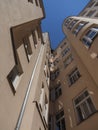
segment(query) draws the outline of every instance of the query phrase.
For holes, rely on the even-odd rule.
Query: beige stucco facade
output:
[[[98,72],[97,68],[98,64],[98,44],[97,46],[98,38],[98,27],[97,12],[98,14],[97,5],[97,0],[90,2],[78,16],[69,17],[65,19],[62,26],[64,34],[66,34],[67,38],[64,38],[55,50],[51,51],[49,33],[42,33],[41,26],[41,21],[45,16],[45,14],[42,0],[19,0],[21,1],[13,0],[8,1],[6,0],[1,2],[0,3],[0,23],[1,27],[0,34],[0,42],[1,40],[0,49],[0,104],[1,102],[0,111],[0,130],[84,130],[97,130],[98,128],[98,87]],[[96,10],[93,12],[89,11]]]
[[[26,129],[31,130],[37,129],[38,130],[46,130],[48,125],[48,116],[49,94],[49,78],[48,57],[48,53],[50,53],[50,47],[49,38],[47,33],[43,35],[42,36],[41,25],[41,21],[45,16],[43,4],[42,0],[36,0],[32,1],[24,0],[16,1],[18,0],[13,0],[7,1],[1,1],[0,4],[0,16],[1,20],[0,24],[1,28],[0,37],[1,44],[0,45],[0,60],[1,58],[0,67],[0,101],[1,105],[0,110],[0,129],[3,130],[22,130]],[[44,91],[42,96],[42,87]],[[45,71],[47,72],[45,76]],[[43,102],[43,106],[41,106],[42,104]]]
[[[65,19],[62,26],[63,31],[66,36],[66,38],[61,41],[61,42],[53,53],[53,54],[50,60],[51,65],[50,70],[51,74],[50,93],[51,97],[50,104],[50,113],[49,111],[50,117],[49,124],[50,130],[57,130],[55,129],[62,130],[97,130],[98,128],[98,100],[97,102],[98,96],[98,68],[97,70],[98,62],[98,51],[97,47],[98,37],[98,22],[97,17],[93,17],[98,13],[97,6],[98,1],[96,0],[94,2],[90,1],[90,2],[78,16],[72,16]],[[86,14],[90,12],[89,16],[90,15],[91,15],[90,11],[95,9],[95,14],[91,14],[93,15],[87,17]]]

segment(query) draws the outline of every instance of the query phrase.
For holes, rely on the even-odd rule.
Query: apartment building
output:
[[[90,1],[84,9],[80,12],[78,16],[86,17],[93,18],[97,19],[98,17],[98,0],[90,0]]]
[[[1,104],[0,111],[0,130],[63,130],[98,130],[98,101],[97,103],[98,95],[98,73],[97,69],[98,63],[98,47],[97,43],[98,39],[98,24],[97,15],[98,11],[97,6],[98,3],[97,0],[91,0],[81,13],[76,17],[74,16],[66,18],[63,23],[63,32],[66,34],[67,38],[64,38],[55,50],[51,53],[49,34],[47,33],[42,33],[41,26],[41,21],[45,16],[45,14],[42,0],[19,0],[21,1],[13,0],[8,1],[7,0],[0,2],[0,16],[1,20],[0,24],[1,26],[1,35],[0,40],[2,41],[0,45],[0,57],[1,61],[0,68],[0,100]]]
[[[94,1],[90,1],[83,11],[77,16],[74,16],[66,18],[63,23],[63,31],[67,38],[63,39],[62,41],[54,51],[53,54],[50,59],[50,80],[51,78],[50,87],[50,97],[49,118],[49,130],[97,130],[98,128],[98,100],[97,102],[98,96],[98,43],[98,20],[96,16],[94,15],[98,13],[97,6],[98,0]],[[90,13],[91,9],[96,9],[95,14],[87,16],[86,14]],[[83,12],[88,11],[85,13]]]
[[[5,0],[0,2],[0,25],[1,29],[0,34],[0,42],[1,40],[0,49],[0,60],[1,58],[0,65],[0,104],[1,102],[0,109],[0,130],[36,130],[47,130],[48,128],[48,115],[49,95],[49,80],[50,74],[48,66],[48,61],[50,50],[50,45],[48,33],[46,33],[42,34],[41,27],[41,21],[45,16],[43,4],[42,0],[19,0],[21,1],[13,0]]]

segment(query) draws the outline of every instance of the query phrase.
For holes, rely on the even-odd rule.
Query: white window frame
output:
[[[66,54],[70,51],[70,47],[66,47],[61,53],[63,58],[65,55],[68,55]]]
[[[60,130],[63,130],[62,125],[62,121],[63,119],[65,123],[65,118],[63,114],[58,120],[56,118],[56,127],[57,127],[57,123],[60,123]],[[64,110],[60,110],[56,115],[56,117],[58,113],[59,114],[63,111],[64,114]],[[65,125],[65,130],[66,130],[66,123]],[[58,129],[59,128],[57,128],[57,129]]]
[[[84,37],[83,35],[82,41],[85,45],[87,49],[88,48],[92,45],[93,40],[96,36],[98,33],[98,28],[92,28],[89,30],[88,31],[85,35]],[[93,32],[95,32],[95,33],[91,38],[90,34]]]
[[[64,66],[65,68],[73,61],[73,57],[72,54],[70,55],[66,58],[64,62]]]
[[[79,71],[77,67],[72,71],[72,72],[68,74],[68,78],[69,86],[73,85],[81,76]]]
[[[94,113],[96,112],[96,110],[94,104],[88,91],[86,90],[84,91],[78,96],[73,100],[74,104],[74,107],[76,115],[77,123],[80,123],[86,119]],[[89,98],[93,106],[93,108],[91,108],[91,106],[89,104],[88,100]],[[79,115],[80,113],[78,113],[78,108],[81,110],[81,115]],[[78,102],[79,103],[75,103],[76,99]],[[78,100],[80,97],[81,100],[80,101]],[[86,93],[88,94],[84,95],[86,91]],[[82,116],[82,120],[81,117],[80,116]]]

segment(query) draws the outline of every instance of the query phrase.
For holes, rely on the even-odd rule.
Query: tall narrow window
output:
[[[62,93],[61,87],[61,83],[57,84],[57,86],[55,88],[55,99],[57,99]]]
[[[35,0],[36,6],[38,6],[38,0]]]
[[[35,30],[32,31],[32,35],[34,42],[34,46],[36,49],[37,45],[37,39]]]
[[[70,55],[66,58],[64,62],[64,66],[65,68],[73,61],[73,57],[72,54]]]
[[[66,130],[65,122],[64,111],[65,110],[60,110],[56,115],[56,130]]]
[[[27,37],[23,39],[24,45],[25,50],[28,62],[29,62],[32,55],[32,51],[29,39],[28,37]]]
[[[68,76],[69,85],[71,85],[75,83],[80,77],[81,76],[79,71],[78,68],[75,68]]]
[[[87,90],[85,90],[85,91],[81,93],[78,97],[74,99],[74,103],[77,120],[77,123],[79,123],[86,119],[91,115],[96,112],[96,110],[91,98]]]
[[[45,98],[45,94],[44,85],[42,83],[42,86],[40,94],[39,104],[41,111],[43,110]]]

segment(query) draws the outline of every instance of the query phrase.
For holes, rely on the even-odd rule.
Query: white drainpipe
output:
[[[42,44],[38,57],[33,71],[32,74],[29,84],[27,89],[23,103],[21,109],[19,117],[17,123],[15,130],[19,130],[21,125],[22,120],[26,106],[28,99],[31,88],[33,79],[34,79],[35,72],[40,58],[41,53],[43,52],[44,46],[43,44]]]

